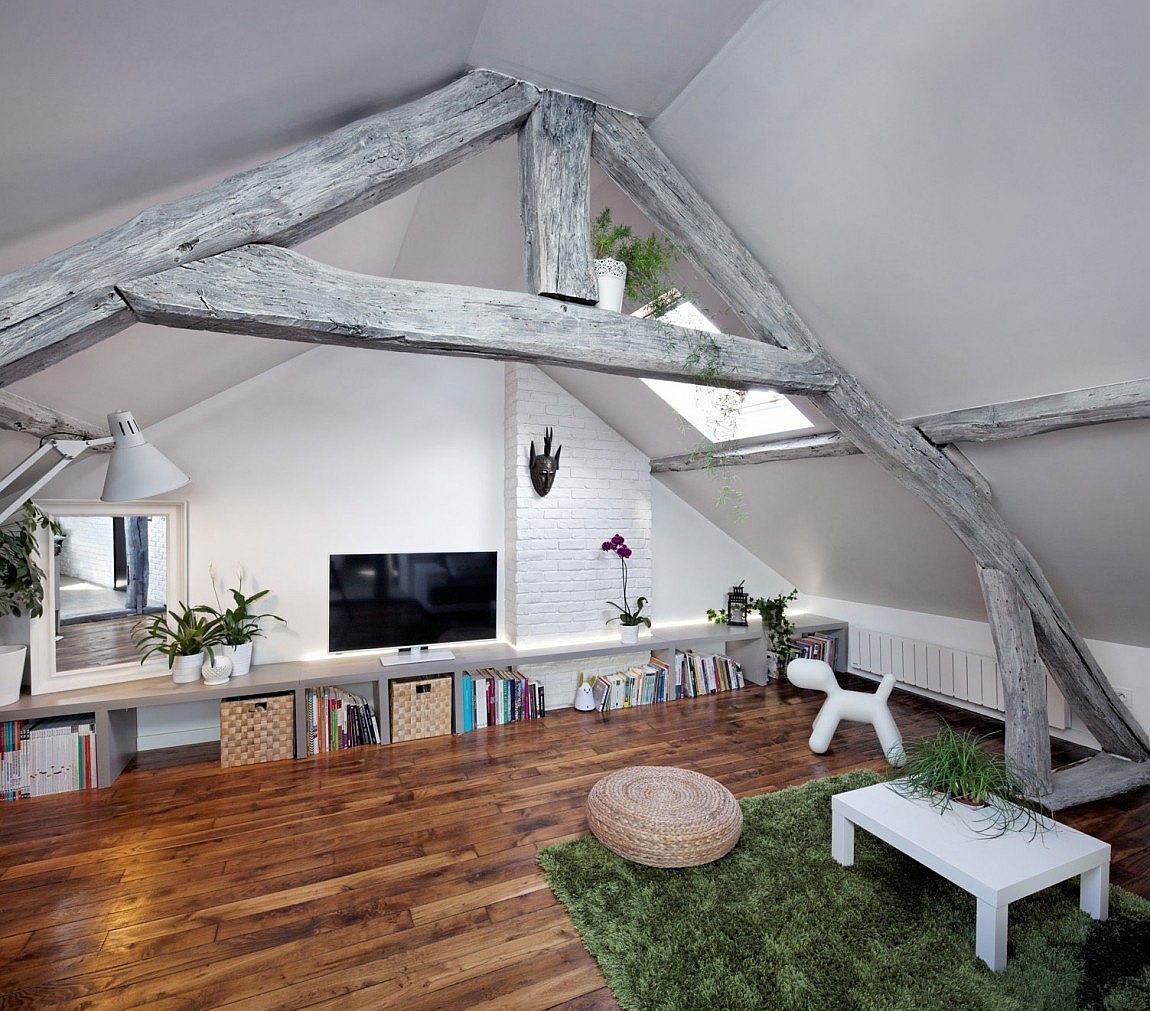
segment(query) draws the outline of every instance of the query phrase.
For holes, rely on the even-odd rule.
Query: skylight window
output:
[[[644,378],[643,382],[672,408],[692,427],[712,443],[718,443],[800,431],[814,426],[783,394],[768,390],[734,391],[676,381],[648,379]],[[695,304],[685,300],[658,317],[665,322],[713,333],[721,332]],[[648,306],[635,311],[636,316],[651,315]]]

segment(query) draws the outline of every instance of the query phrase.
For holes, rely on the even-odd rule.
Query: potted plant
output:
[[[981,834],[998,836],[1010,831],[1044,831],[1051,823],[1036,799],[1041,790],[1033,778],[1001,756],[991,753],[982,746],[987,739],[970,730],[960,733],[947,726],[936,733],[904,744],[905,764],[893,775],[892,787],[904,796],[925,801],[944,811],[956,803],[980,812],[972,827]]]
[[[652,627],[650,618],[641,614],[648,601],[645,597],[638,597],[633,611],[628,598],[628,573],[627,560],[632,554],[632,549],[626,545],[623,535],[615,534],[611,539],[603,542],[602,551],[614,553],[620,560],[622,576],[622,605],[612,601],[606,602],[621,613],[607,619],[607,625],[617,620],[621,626],[621,643],[634,646],[638,641],[640,626]]]
[[[36,529],[49,528],[55,534],[61,533],[61,527],[31,502],[27,502],[18,518],[0,528],[0,616],[20,617],[25,613],[34,618],[42,616],[45,575],[37,561],[38,549]],[[26,645],[0,645],[0,706],[15,703],[19,698],[27,651]]]
[[[610,208],[606,208],[592,221],[592,239],[595,256],[595,270],[599,293],[599,307],[621,312],[624,296],[640,305],[647,305],[666,295],[671,287],[670,270],[679,257],[678,249],[671,241],[652,235],[644,239],[636,237],[629,225],[613,223]]]
[[[749,601],[748,610],[758,612],[763,621],[763,632],[768,644],[767,656],[768,674],[773,676],[790,661],[795,652],[791,643],[795,628],[786,615],[786,607],[798,597],[798,591],[796,587],[788,594],[780,594],[767,598],[760,596]],[[720,624],[728,624],[729,616],[726,610],[707,609],[708,620]]]
[[[244,574],[241,568],[238,574],[238,586],[225,590],[233,599],[233,605],[224,609],[217,594],[217,608],[213,610],[220,623],[223,639],[220,651],[232,659],[232,676],[240,677],[248,674],[251,666],[254,639],[265,634],[260,625],[266,618],[284,622],[283,618],[271,613],[253,613],[252,605],[272,592],[267,588],[249,596],[242,594]],[[215,590],[215,573],[212,569],[213,592]]]
[[[155,652],[167,657],[173,680],[177,684],[191,683],[199,680],[205,657],[214,664],[216,650],[224,644],[222,622],[211,607],[203,606],[190,607],[181,602],[180,610],[157,615],[148,622],[135,645],[144,651],[140,662],[144,663]]]

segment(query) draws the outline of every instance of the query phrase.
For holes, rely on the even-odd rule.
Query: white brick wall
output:
[[[149,604],[163,605],[167,603],[166,577],[167,573],[167,517],[163,515],[152,515],[149,519],[148,539],[149,545],[149,585],[148,592]]]
[[[634,553],[629,562],[629,600],[651,593],[651,481],[648,458],[533,365],[506,366],[505,444],[507,453],[505,477],[506,550],[505,555],[505,624],[509,639],[521,646],[604,635],[607,619],[614,613],[605,601],[621,599],[620,565],[617,557],[602,552],[601,543],[616,533],[623,534]],[[536,665],[523,670],[545,682],[549,709],[571,706],[580,669],[590,675],[614,671],[649,657],[647,650],[598,660],[595,664]],[[554,447],[563,446],[558,476],[549,495],[540,499],[531,485],[528,462],[531,440],[541,452],[545,428],[554,428]]]
[[[66,536],[57,563],[57,569],[63,575],[73,577],[95,585],[110,588],[114,587],[114,567],[112,519],[108,516],[75,516],[61,518],[60,522]]]

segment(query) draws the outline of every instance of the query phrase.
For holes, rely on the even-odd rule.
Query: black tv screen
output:
[[[489,639],[496,637],[497,552],[453,552],[447,553],[363,554],[331,555],[330,564],[329,652],[338,652]]]

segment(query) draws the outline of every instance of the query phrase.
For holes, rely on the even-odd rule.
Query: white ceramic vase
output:
[[[613,258],[596,259],[594,265],[599,296],[598,307],[617,312],[621,312],[627,273],[627,266],[622,262]]]
[[[173,682],[177,684],[186,684],[198,682],[201,678],[201,671],[205,657],[205,653],[201,652],[194,655],[177,656],[174,661],[171,670]]]
[[[18,702],[22,683],[27,646],[0,646],[0,705],[8,705]]]
[[[228,657],[232,660],[232,677],[245,677],[250,671],[254,644],[250,641],[233,647],[229,645],[220,647],[217,653]]]
[[[620,639],[622,644],[629,645],[637,645],[639,639],[640,625],[623,625],[620,629]]]
[[[201,667],[201,673],[204,683],[208,685],[218,685],[226,683],[231,677],[233,670],[233,661],[230,655],[225,654],[222,649],[214,651],[215,657],[214,661],[210,657],[206,657]]]

